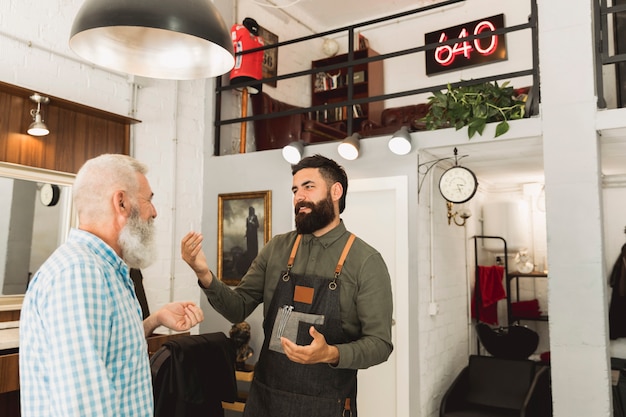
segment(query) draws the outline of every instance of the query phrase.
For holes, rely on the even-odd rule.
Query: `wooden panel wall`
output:
[[[104,153],[116,153],[129,154],[130,144],[130,125],[139,121],[132,118],[118,115],[58,98],[49,96],[45,92],[37,91],[41,95],[49,97],[51,102],[42,105],[42,117],[50,131],[49,135],[41,137],[30,136],[26,132],[33,119],[29,112],[38,105],[29,98],[35,91],[0,82],[0,160],[13,163],[65,172],[76,173],[86,160]]]
[[[0,161],[65,172],[76,173],[86,160],[104,153],[116,153],[129,154],[130,144],[130,125],[139,121],[135,119],[118,115],[50,96],[41,90],[37,92],[50,98],[49,104],[42,104],[42,117],[50,131],[49,135],[41,137],[30,136],[26,132],[33,119],[29,112],[38,105],[29,98],[35,91],[0,82]],[[17,383],[18,379],[17,354],[0,356],[0,365],[6,364],[8,359],[13,360],[8,367],[0,366],[0,416],[15,417],[20,415],[20,400],[18,386],[3,386],[10,381]]]

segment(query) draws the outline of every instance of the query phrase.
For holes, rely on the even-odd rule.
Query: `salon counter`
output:
[[[2,355],[4,350],[18,348],[19,344],[19,327],[5,328],[0,327],[0,355]],[[0,323],[0,326],[4,324],[5,323]]]

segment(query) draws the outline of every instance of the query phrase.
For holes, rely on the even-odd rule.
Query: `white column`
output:
[[[552,386],[555,417],[586,416],[610,416],[611,404],[608,355],[606,281],[603,264],[602,245],[601,195],[598,141],[595,126],[596,102],[595,87],[592,0],[538,0],[539,14],[539,41],[547,218],[549,283],[550,341],[552,367]]]

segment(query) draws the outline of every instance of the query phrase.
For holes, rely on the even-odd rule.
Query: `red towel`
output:
[[[511,311],[513,315],[517,317],[532,318],[537,318],[541,316],[541,312],[539,307],[539,303],[537,299],[521,301],[511,303]]]
[[[479,278],[477,281],[479,287],[481,299],[481,304],[478,309],[479,311],[479,321],[484,323],[498,325],[497,308],[497,302],[507,297],[502,283],[504,275],[504,267],[496,265],[493,266],[478,266]],[[475,295],[472,299],[472,318],[476,318]]]

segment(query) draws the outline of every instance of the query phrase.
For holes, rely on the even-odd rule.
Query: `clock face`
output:
[[[439,186],[442,196],[448,201],[454,203],[463,203],[471,199],[474,195],[477,189],[478,183],[474,173],[470,170],[464,167],[458,166],[454,166],[443,173],[440,179]]]
[[[40,191],[40,199],[42,204],[46,206],[53,206],[57,204],[59,200],[60,194],[60,189],[57,185],[51,184],[44,184]]]

